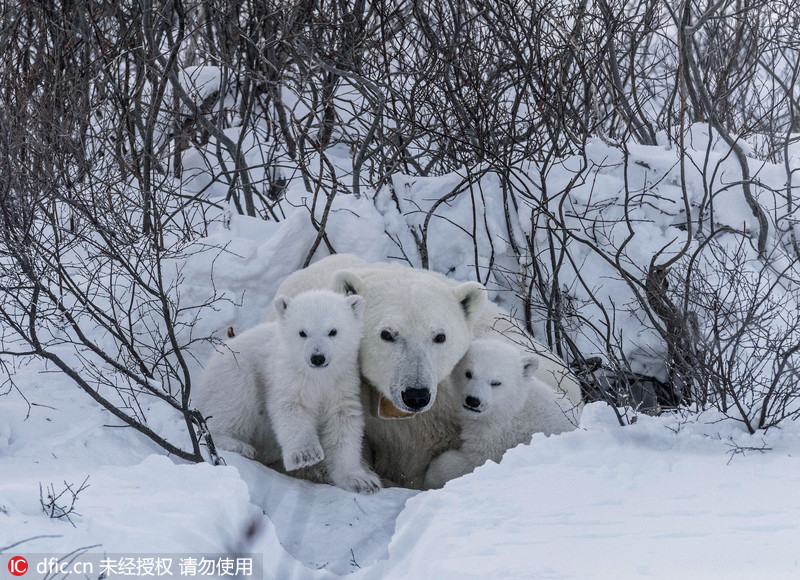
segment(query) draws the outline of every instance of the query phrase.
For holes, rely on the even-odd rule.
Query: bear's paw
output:
[[[324,459],[324,453],[321,445],[318,443],[304,447],[284,452],[283,457],[284,464],[287,471],[291,471],[305,467],[309,467],[318,463]]]
[[[215,446],[220,449],[237,453],[248,459],[254,459],[257,453],[255,447],[248,443],[239,440],[233,437],[225,435],[217,435],[214,438]]]
[[[376,493],[382,489],[379,477],[371,471],[365,470],[359,473],[352,473],[342,477],[337,477],[333,478],[334,484],[342,489],[356,493],[363,494],[372,494]]]

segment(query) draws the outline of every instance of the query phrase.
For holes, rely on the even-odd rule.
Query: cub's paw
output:
[[[287,471],[292,471],[304,467],[312,466],[322,461],[324,457],[322,446],[318,443],[309,446],[285,452],[283,455],[284,466]]]
[[[257,453],[255,447],[249,444],[229,436],[218,435],[215,439],[215,443],[218,448],[240,454],[244,457],[251,459],[254,459]]]
[[[342,489],[356,493],[363,494],[372,494],[376,493],[382,489],[382,486],[379,477],[371,471],[365,470],[363,471],[349,474],[344,476],[340,476],[333,479],[334,484]]]
[[[257,453],[256,449],[252,445],[245,443],[241,443],[240,449],[235,451],[245,457],[251,459],[255,459]]]

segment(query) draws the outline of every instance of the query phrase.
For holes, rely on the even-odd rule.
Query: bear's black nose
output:
[[[480,407],[481,403],[480,399],[476,397],[472,396],[467,396],[465,400],[467,406],[474,409]]]
[[[310,357],[311,364],[317,367],[321,366],[325,363],[326,359],[324,355],[319,354],[315,354]]]
[[[431,398],[431,394],[428,389],[410,388],[402,391],[401,396],[403,402],[407,407],[409,409],[413,411],[417,411],[427,406]]]

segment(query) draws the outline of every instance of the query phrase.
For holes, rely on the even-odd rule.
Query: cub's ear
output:
[[[285,296],[279,296],[274,299],[273,303],[277,313],[279,319],[284,319],[287,310],[293,299]]]
[[[356,274],[346,270],[334,272],[332,280],[331,289],[336,292],[347,295],[361,295],[365,284],[362,279]]]
[[[468,325],[471,327],[485,306],[487,299],[487,292],[483,285],[474,281],[460,284],[453,289],[453,293],[458,301],[464,313]]]
[[[363,297],[356,295],[350,295],[345,298],[347,302],[353,310],[354,313],[357,319],[362,319],[366,303]]]
[[[523,357],[523,374],[524,378],[529,379],[533,377],[535,373],[539,366],[539,357],[529,354],[524,356]]]

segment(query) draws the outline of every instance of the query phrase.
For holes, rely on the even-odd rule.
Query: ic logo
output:
[[[15,576],[21,576],[25,574],[28,570],[28,563],[24,557],[19,556],[10,558],[8,564],[8,569],[11,574]]]

